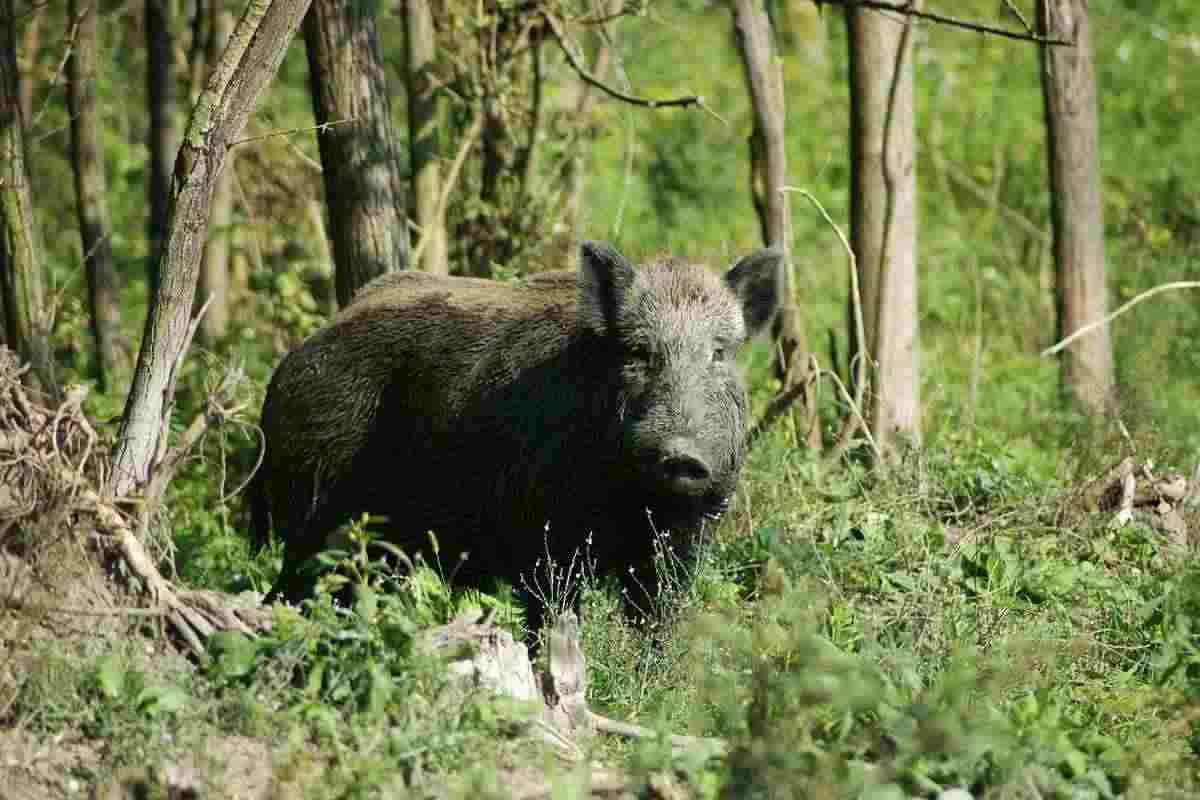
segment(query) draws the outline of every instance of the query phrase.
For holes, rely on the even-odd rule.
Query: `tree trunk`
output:
[[[148,222],[149,253],[150,257],[149,284],[152,298],[157,288],[159,277],[157,270],[160,263],[160,252],[166,233],[173,163],[177,154],[178,142],[173,120],[176,98],[175,83],[171,68],[172,62],[170,23],[170,0],[145,0],[144,23],[147,53],[147,94],[149,125],[148,140],[149,173],[148,196],[150,214]]]
[[[382,58],[378,45],[373,7],[349,0],[314,0],[304,26],[314,113],[318,124],[334,123],[318,133],[336,271],[336,290],[339,306],[346,306],[357,289],[375,276],[408,268],[409,260],[405,196]]]
[[[564,170],[565,174],[566,194],[563,218],[571,239],[575,240],[581,237],[580,221],[585,214],[584,197],[589,167],[589,157],[593,136],[585,130],[573,142],[570,156]],[[606,78],[617,33],[615,26],[601,28],[597,47],[590,71],[592,75],[602,81]],[[574,112],[576,124],[590,116],[598,95],[592,86],[581,81],[578,85],[578,94]],[[621,0],[601,0],[597,6],[598,11],[606,16],[617,13],[621,6]]]
[[[228,44],[191,116],[177,161],[168,216],[167,234],[160,261],[161,279],[150,307],[133,381],[114,450],[112,478],[108,491],[120,497],[145,484],[165,447],[165,433],[177,370],[189,340],[189,318],[197,283],[211,201],[229,144],[238,137],[262,90],[273,77],[308,6],[309,0],[250,0],[232,33]]]
[[[470,274],[476,277],[491,278],[493,263],[501,261],[498,257],[502,236],[510,232],[496,229],[503,227],[499,206],[500,199],[499,194],[500,180],[505,164],[503,144],[507,138],[507,130],[493,81],[484,86],[481,110],[483,121],[480,137],[481,171],[479,196],[481,215],[476,221],[469,263]],[[493,69],[499,72],[499,67],[493,64]]]
[[[229,309],[230,260],[233,195],[234,158],[231,157],[219,173],[213,195],[208,233],[203,254],[196,301],[198,306],[209,303],[208,309],[201,321],[198,331],[201,341],[207,344],[215,343],[227,334],[230,314]],[[234,23],[232,14],[225,6],[225,0],[208,0],[209,26],[204,57],[210,69],[217,64],[229,38]]]
[[[28,76],[32,75],[36,68],[40,46],[40,38],[41,28],[45,15],[45,4],[37,3],[32,5],[28,12],[29,17],[21,46],[21,55],[25,63],[22,68],[19,64],[18,69]],[[34,81],[27,77],[20,85],[22,117],[27,125],[32,119],[33,111],[33,99]]]
[[[119,281],[113,261],[110,238],[111,228],[96,97],[98,32],[96,3],[86,0],[68,0],[68,18],[78,26],[72,51],[67,64],[67,93],[71,124],[71,152],[75,186],[77,213],[88,288],[92,333],[96,350],[96,371],[100,391],[106,391],[119,356],[118,339],[120,323]]]
[[[441,186],[439,162],[439,131],[440,117],[437,98],[433,88],[433,72],[436,55],[436,38],[429,0],[406,0],[404,7],[405,39],[407,55],[407,85],[409,140],[411,179],[411,208],[415,223],[423,236],[430,237],[417,268],[437,274],[448,274],[449,268],[444,214],[439,214],[437,209]]]
[[[25,377],[30,387],[56,397],[57,389],[53,376],[49,316],[45,303],[45,279],[41,248],[34,220],[22,114],[20,84],[16,59],[15,10],[12,0],[0,0],[0,293],[3,297],[7,344],[34,368]]]
[[[851,218],[852,244],[858,266],[866,344],[858,341],[851,314],[851,357],[868,357],[874,366],[869,422],[880,451],[887,457],[894,453],[898,436],[917,446],[920,441],[920,402],[917,294],[917,224],[912,34],[911,17],[899,18],[860,7],[846,9],[850,55],[851,123]]]
[[[533,38],[529,45],[530,68],[530,104],[528,132],[525,145],[518,152],[514,169],[519,181],[518,204],[523,205],[530,200],[529,194],[538,163],[538,146],[542,137],[543,113],[545,86],[543,39],[540,33],[535,31],[531,34]]]
[[[1086,0],[1039,0],[1038,22],[1042,32],[1076,42],[1074,47],[1043,46],[1041,75],[1045,110],[1056,277],[1058,339],[1064,338],[1079,328],[1106,315],[1106,268],[1103,213],[1099,174],[1097,98],[1091,52],[1088,12]],[[1101,326],[1063,350],[1061,364],[1062,386],[1079,409],[1093,416],[1116,412],[1113,354],[1109,326]]]
[[[791,260],[791,224],[789,199],[784,190],[786,182],[785,115],[782,71],[773,47],[771,23],[761,0],[735,0],[733,9],[736,37],[754,113],[754,127],[750,140],[752,196],[759,216],[764,241],[767,245],[782,248],[785,254],[786,301],[775,332],[777,344],[776,372],[783,383],[783,391],[809,380],[808,353],[794,296],[794,278]],[[800,427],[808,447],[820,450],[821,436],[814,396],[806,392],[800,400]]]

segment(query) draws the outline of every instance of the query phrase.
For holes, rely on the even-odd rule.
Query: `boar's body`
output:
[[[667,260],[636,270],[610,247],[584,245],[580,273],[545,273],[511,284],[410,272],[385,276],[366,286],[335,320],[285,357],[270,382],[261,420],[267,446],[252,498],[257,539],[264,541],[271,527],[286,540],[283,569],[271,594],[295,602],[309,594],[312,579],[299,571],[302,564],[327,546],[329,533],[364,511],[387,517],[386,538],[410,554],[429,551],[428,531],[436,533],[442,567],[457,580],[479,585],[489,578],[532,582],[536,560],[547,555],[564,565],[586,545],[600,570],[626,573],[636,566],[641,584],[654,585],[647,570],[656,530],[685,552],[705,520],[721,513],[734,489],[744,450],[747,398],[732,355],[748,333],[767,325],[777,302],[779,253],[767,250],[741,261],[724,279],[704,268]]]

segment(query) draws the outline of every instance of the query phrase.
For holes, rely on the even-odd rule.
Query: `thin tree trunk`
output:
[[[411,174],[411,207],[416,225],[429,240],[422,255],[421,264],[413,266],[432,273],[447,274],[449,270],[444,214],[438,214],[438,200],[441,190],[439,155],[439,135],[440,117],[437,98],[433,88],[433,72],[436,55],[436,38],[429,0],[406,0],[404,7],[405,37],[407,56],[407,84],[409,143]]]
[[[230,157],[218,176],[213,195],[208,233],[203,254],[196,301],[198,306],[209,303],[207,312],[201,321],[198,333],[203,343],[212,344],[227,335],[230,315],[229,307],[230,260],[233,195],[234,158]],[[205,51],[205,60],[210,67],[217,64],[226,45],[233,26],[233,16],[225,7],[226,0],[208,0],[209,25]]]
[[[68,18],[78,26],[72,51],[67,64],[67,93],[71,122],[71,145],[78,220],[88,288],[92,335],[95,344],[98,385],[101,391],[106,391],[119,356],[118,339],[120,326],[119,281],[113,261],[110,238],[111,228],[98,112],[96,100],[98,32],[96,3],[89,0],[68,0]]]
[[[773,47],[771,23],[762,0],[735,0],[733,9],[736,36],[754,113],[754,129],[751,135],[751,188],[765,243],[783,249],[785,254],[786,300],[775,335],[777,343],[776,373],[784,383],[784,391],[808,380],[808,352],[794,296],[794,278],[791,260],[791,224],[789,198],[783,190],[786,184],[785,113],[782,70]],[[801,399],[801,427],[808,447],[820,450],[821,436],[814,396],[807,392]]]
[[[1083,0],[1039,0],[1038,18],[1041,31],[1076,42],[1074,47],[1042,47],[1042,74],[1054,247],[1056,267],[1057,339],[1061,340],[1079,328],[1105,315],[1107,306],[1105,241],[1099,171],[1097,95],[1092,61],[1087,3]],[[1061,354],[1061,375],[1064,389],[1079,409],[1093,416],[1116,412],[1114,364],[1109,326],[1101,326],[1069,347]]]
[[[471,274],[476,277],[491,278],[493,261],[500,261],[497,246],[500,238],[492,228],[497,224],[498,214],[500,178],[505,166],[503,144],[508,135],[494,86],[485,86],[482,104],[483,123],[480,136],[481,160],[481,172],[479,196],[483,216],[480,221],[486,230],[480,230],[473,247],[469,267]],[[493,69],[498,71],[498,67],[493,64]]]
[[[148,231],[150,260],[149,283],[152,297],[157,288],[159,277],[157,273],[160,252],[166,234],[173,165],[177,153],[178,143],[173,117],[176,104],[175,80],[172,71],[172,49],[170,27],[170,0],[146,0],[144,10],[144,24],[147,53],[147,79],[149,171],[148,198],[149,210]]]
[[[523,205],[527,200],[533,177],[536,172],[538,160],[538,145],[542,135],[544,96],[544,86],[543,39],[539,32],[535,31],[530,35],[534,37],[529,46],[531,72],[530,77],[530,120],[527,139],[525,144],[518,153],[514,170],[519,178],[519,194],[518,203]]]
[[[0,0],[0,293],[3,299],[8,345],[33,367],[25,379],[32,388],[57,396],[51,353],[49,316],[45,301],[45,278],[41,247],[34,220],[21,105],[20,81],[16,61],[15,9],[12,0]]]
[[[569,160],[565,168],[566,198],[564,212],[564,219],[571,238],[577,240],[580,236],[580,221],[584,215],[584,198],[589,166],[588,160],[592,136],[582,135],[574,141]],[[605,79],[610,64],[612,49],[610,45],[616,35],[615,29],[601,36],[592,65],[591,74],[601,80]],[[598,96],[592,85],[580,82],[574,114],[577,120],[585,120],[591,113]],[[601,0],[597,8],[604,16],[616,13],[620,7],[620,0]]]
[[[36,68],[40,46],[41,25],[45,16],[45,4],[36,3],[29,10],[30,17],[24,34],[21,49],[21,55],[25,63],[23,70],[27,78],[21,82],[20,90],[22,117],[27,125],[32,119],[33,111],[33,99],[34,81],[29,77]]]
[[[195,293],[211,202],[230,142],[237,138],[263,89],[275,74],[287,48],[308,7],[309,0],[251,0],[230,36],[230,41],[192,113],[176,165],[165,240],[160,261],[161,279],[151,304],[132,385],[114,450],[112,478],[108,491],[121,498],[146,483],[165,446],[164,438],[177,371],[188,342],[192,301]]]
[[[336,271],[336,290],[339,306],[345,306],[358,288],[377,275],[407,269],[409,258],[405,196],[383,64],[378,44],[373,7],[350,0],[314,0],[304,26],[314,113],[318,124],[334,123],[318,133]]]
[[[850,55],[851,123],[851,216],[852,244],[858,264],[866,343],[859,343],[851,321],[852,357],[869,357],[874,365],[869,421],[877,443],[886,458],[894,453],[898,436],[917,446],[920,440],[919,342],[917,304],[917,226],[912,34],[911,17],[899,18],[861,7],[847,9]]]
[[[208,233],[203,254],[196,299],[198,308],[208,303],[208,309],[200,324],[198,332],[201,342],[208,344],[216,343],[228,334],[230,315],[230,266],[231,234],[233,219],[233,182],[234,157],[230,157],[217,180],[214,190]]]

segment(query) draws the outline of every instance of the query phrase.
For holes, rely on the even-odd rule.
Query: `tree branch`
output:
[[[851,361],[849,367],[855,380],[855,394],[853,399],[833,369],[829,372],[850,406],[852,414],[847,417],[837,438],[835,446],[826,458],[832,462],[846,452],[860,424],[878,460],[882,455],[861,412],[867,378],[865,367],[868,356],[865,346]],[[859,341],[866,342],[863,308],[856,256],[849,241],[841,229],[833,220],[819,200],[806,189],[784,185],[780,191],[798,193],[809,201],[833,230],[847,255],[851,288],[851,301],[854,315],[855,331]]]
[[[112,475],[107,494],[121,499],[148,481],[155,456],[160,453],[163,420],[174,393],[176,371],[189,340],[189,319],[205,241],[212,196],[230,143],[238,138],[262,90],[275,74],[289,43],[307,10],[310,0],[250,0],[231,34],[226,49],[210,73],[206,87],[194,107],[175,164],[166,237],[158,257],[160,281],[147,316],[137,364],[113,454]]]
[[[613,98],[629,104],[650,108],[698,106],[721,119],[706,106],[702,96],[692,95],[666,99],[644,98],[629,94],[608,85],[591,74],[574,53],[557,20],[548,12],[542,11],[543,15],[560,48],[573,69],[585,83],[599,89]]]
[[[897,2],[886,2],[882,0],[815,0],[819,6],[825,4],[847,7],[863,7],[876,10],[895,12],[910,17],[983,34],[1053,46],[1075,46],[1075,42],[1067,40],[993,26],[934,12],[920,10],[909,3]]]
[[[1042,351],[1041,356],[1046,357],[1056,354],[1064,349],[1077,339],[1110,322],[1144,300],[1163,292],[1184,289],[1200,289],[1200,281],[1177,281],[1159,285],[1139,294],[1111,313],[1101,318],[1079,328],[1056,344]]]
[[[243,138],[234,141],[229,144],[229,150],[241,145],[278,136],[289,136],[300,133],[313,132],[321,133],[332,127],[359,121],[359,117],[350,117],[345,119],[329,121],[315,125],[275,131]]]
[[[432,237],[432,228],[437,226],[444,216],[449,197],[457,181],[459,174],[469,152],[480,133],[484,117],[482,109],[478,109],[470,128],[461,141],[459,149],[443,182],[433,217],[435,223],[421,231],[421,236],[416,247],[412,252],[411,263],[415,265],[421,263],[421,258]]]

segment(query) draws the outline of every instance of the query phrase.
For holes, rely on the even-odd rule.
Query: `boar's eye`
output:
[[[717,344],[712,351],[712,362],[716,364],[724,363],[727,359],[728,349],[725,344]]]
[[[651,361],[653,357],[653,351],[649,346],[643,343],[631,343],[626,346],[626,355],[629,360],[640,363],[647,363]]]

